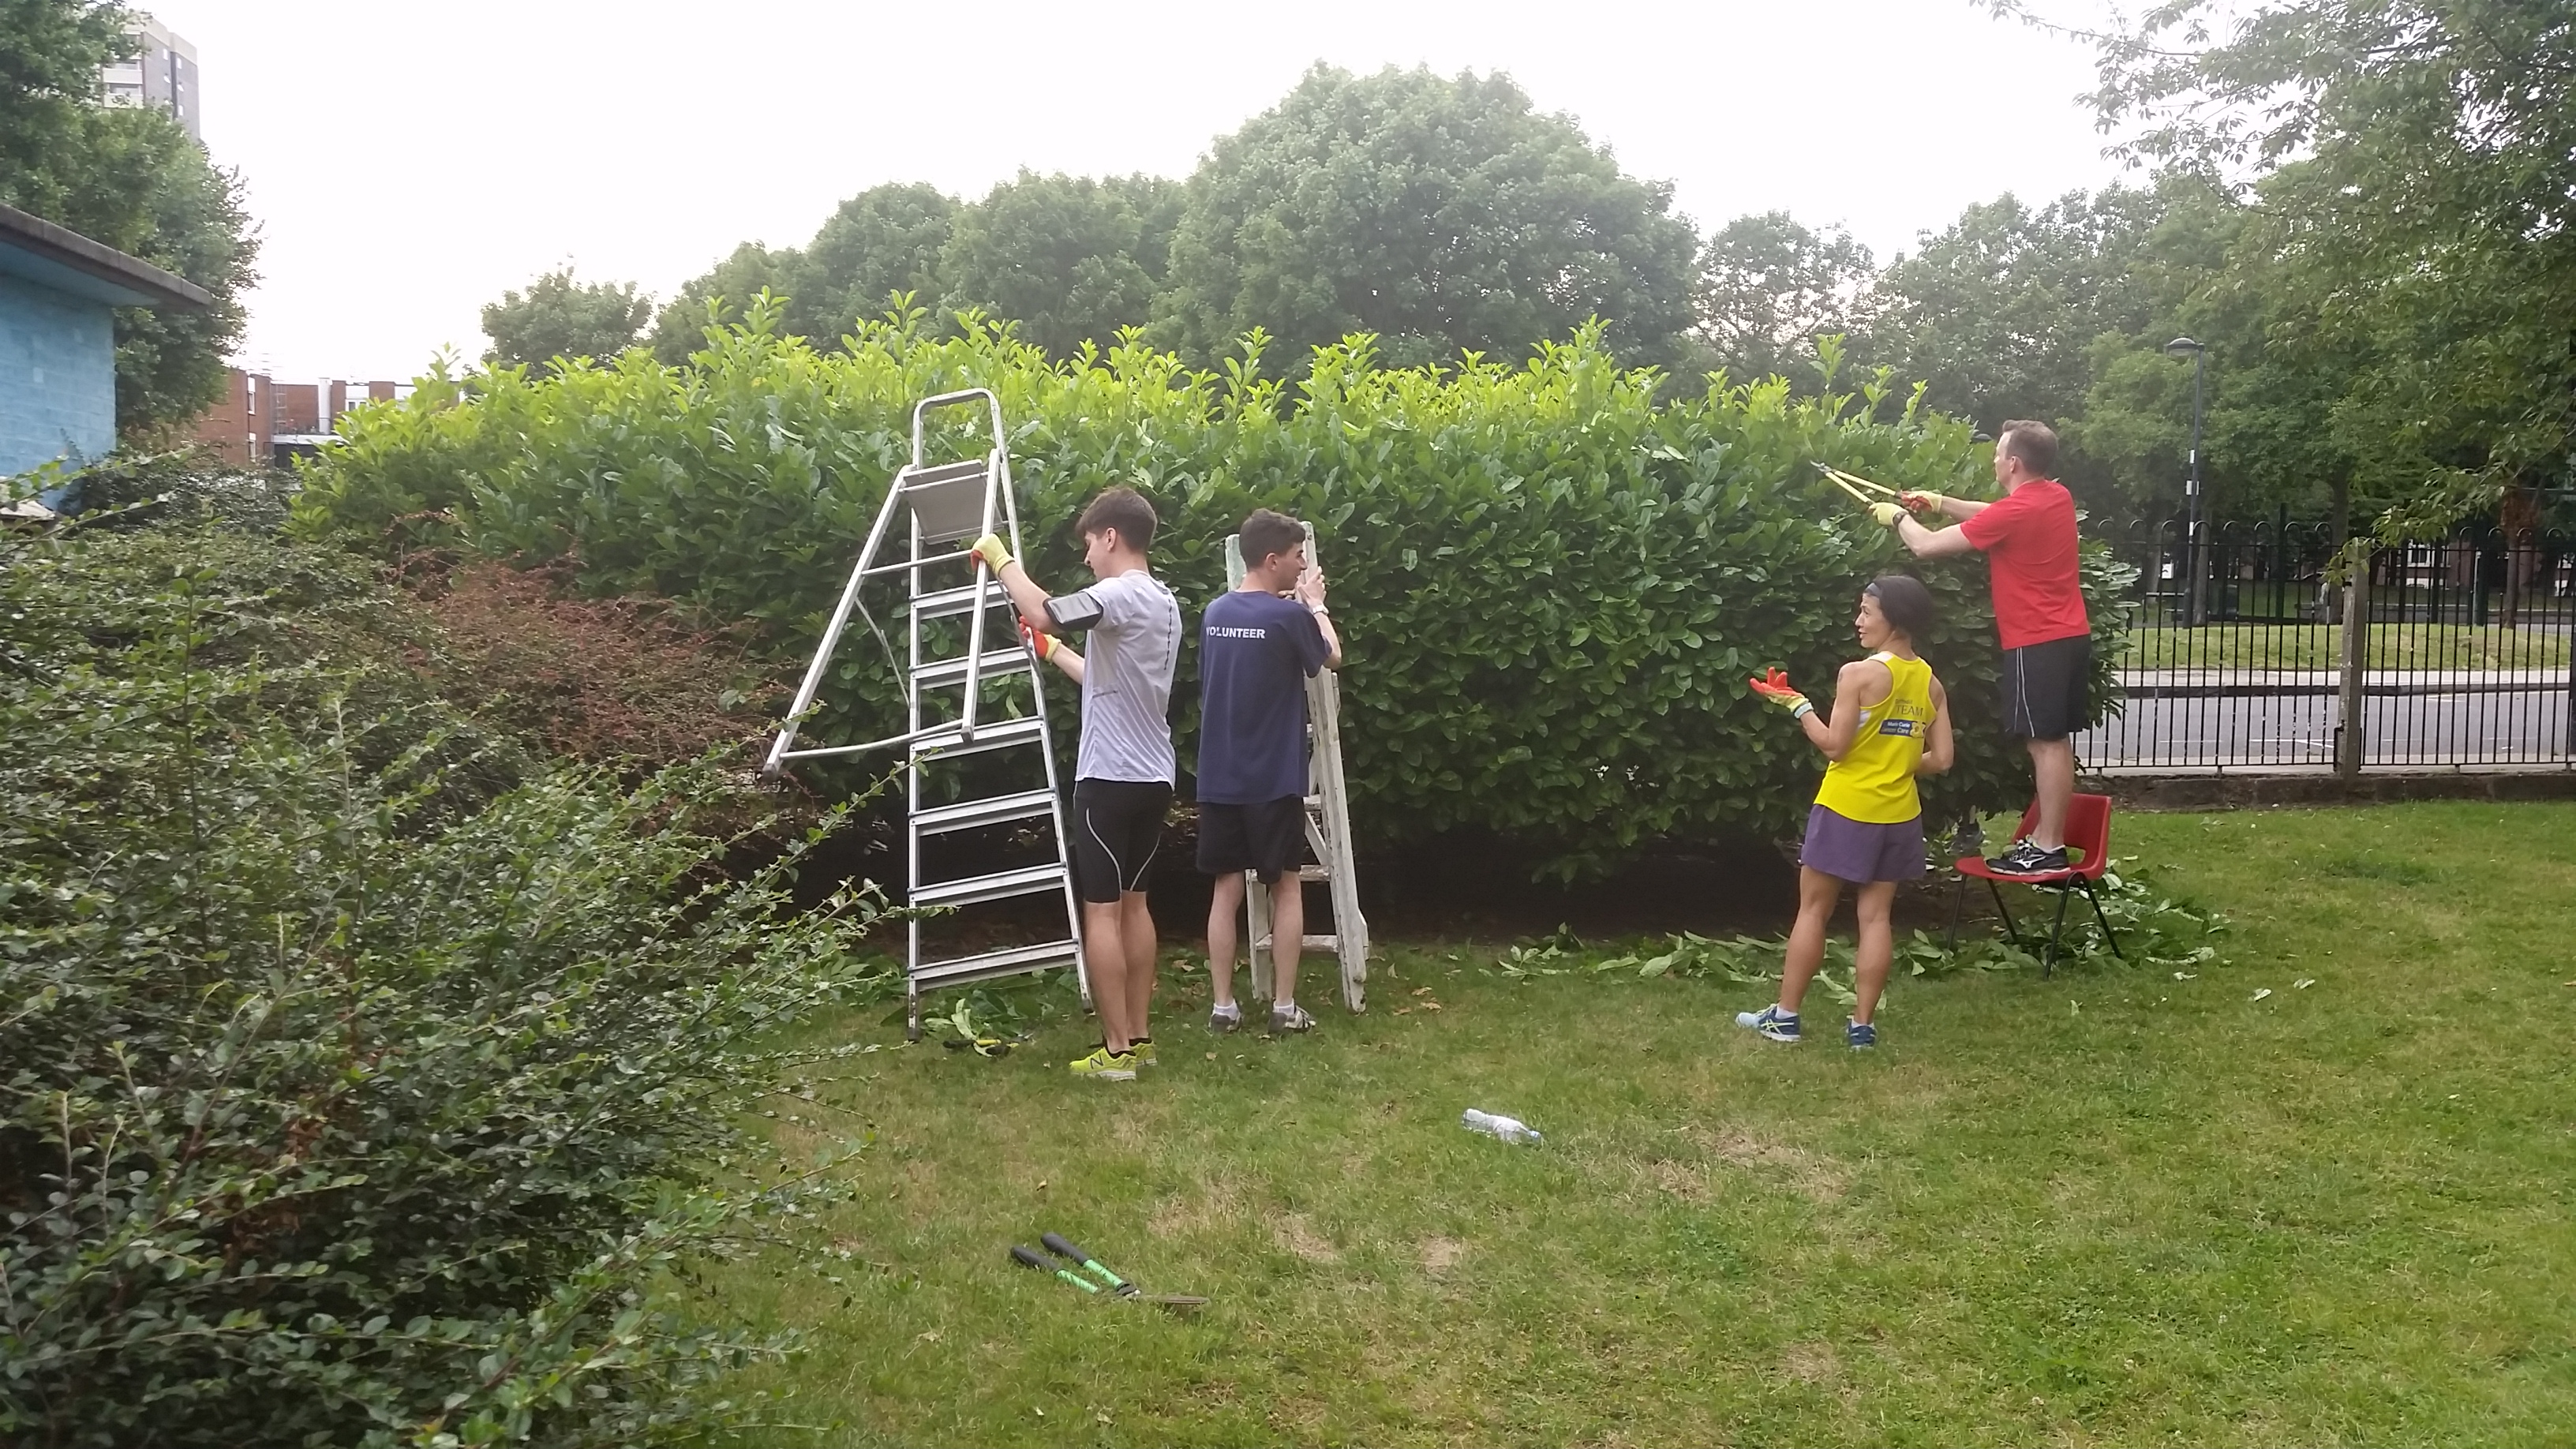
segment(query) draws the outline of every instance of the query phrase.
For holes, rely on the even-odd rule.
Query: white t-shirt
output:
[[[1140,570],[1103,579],[1088,588],[1048,601],[1048,613],[1060,628],[1086,632],[1077,779],[1176,783],[1176,760],[1167,713],[1182,630],[1181,614],[1173,593],[1150,574]]]

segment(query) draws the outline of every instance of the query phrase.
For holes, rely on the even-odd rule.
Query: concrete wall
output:
[[[115,445],[115,383],[112,309],[107,304],[68,296],[8,275],[0,275],[0,476],[22,473],[59,458],[87,461],[106,455]]]

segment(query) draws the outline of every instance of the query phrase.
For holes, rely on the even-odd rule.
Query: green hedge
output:
[[[215,529],[151,529],[0,540],[0,942],[0,1443],[57,1446],[604,1446],[690,1442],[761,1411],[715,1387],[725,1370],[788,1345],[701,1322],[674,1272],[777,1230],[841,1178],[753,1147],[742,1120],[777,1103],[779,1026],[888,985],[855,951],[872,906],[852,896],[800,911],[785,891],[805,844],[745,879],[726,877],[742,802],[713,764],[684,762],[625,790],[601,773],[537,762],[426,692],[408,660],[439,637],[346,553]]]
[[[1798,400],[1776,381],[1657,399],[1658,376],[1620,368],[1589,332],[1513,366],[1472,358],[1453,370],[1379,369],[1365,337],[1320,351],[1294,391],[1261,376],[1258,335],[1220,377],[1133,343],[1059,365],[971,315],[961,338],[929,339],[914,312],[864,327],[842,355],[774,335],[775,304],[763,304],[679,369],[637,355],[540,379],[513,370],[431,381],[404,402],[367,408],[343,424],[348,441],[307,473],[297,526],[314,533],[435,525],[496,556],[579,557],[586,588],[657,593],[762,624],[782,660],[808,652],[907,443],[909,404],[930,392],[989,385],[1004,403],[1037,578],[1063,589],[1084,579],[1068,523],[1088,495],[1113,482],[1139,486],[1165,516],[1156,564],[1194,613],[1223,587],[1221,542],[1252,506],[1280,507],[1316,522],[1345,640],[1346,747],[1361,840],[1376,849],[1448,830],[1487,831],[1582,871],[1650,842],[1794,830],[1820,765],[1812,749],[1743,687],[1746,674],[1773,663],[1820,689],[1852,651],[1849,615],[1868,576],[1912,562],[1808,464],[1824,460],[1890,483],[1974,494],[1992,489],[1969,429],[1872,380],[1852,392]],[[1951,689],[1962,741],[1960,769],[1931,789],[1937,819],[2025,798],[2028,766],[1993,726],[1994,645],[1981,560],[1921,566],[1945,612],[1927,653]],[[844,741],[891,732],[897,689],[881,654],[847,649],[817,733]],[[2097,551],[2088,563],[2106,695],[2117,630],[2115,565]],[[1176,689],[1184,766],[1195,726],[1194,650]]]

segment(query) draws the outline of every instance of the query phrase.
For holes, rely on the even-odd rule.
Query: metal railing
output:
[[[2115,551],[2140,570],[2118,673],[2124,705],[2116,716],[2077,737],[2078,757],[2090,770],[2139,773],[2266,769],[2527,768],[2576,766],[2576,540],[2558,534],[2482,531],[2400,549],[2353,547],[2361,567],[2338,571],[2332,537],[2325,526],[2275,521],[2213,528],[2195,549],[2178,522],[2114,540]]]

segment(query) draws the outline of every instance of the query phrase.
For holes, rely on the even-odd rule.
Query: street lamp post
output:
[[[2206,346],[2186,335],[2167,343],[2164,350],[2174,356],[2190,355],[2194,362],[2194,400],[2186,493],[2187,515],[2185,557],[2189,578],[2186,597],[2185,626],[2197,628],[2206,623],[2205,577],[2208,571],[2203,538],[2203,495],[2201,462]]]

